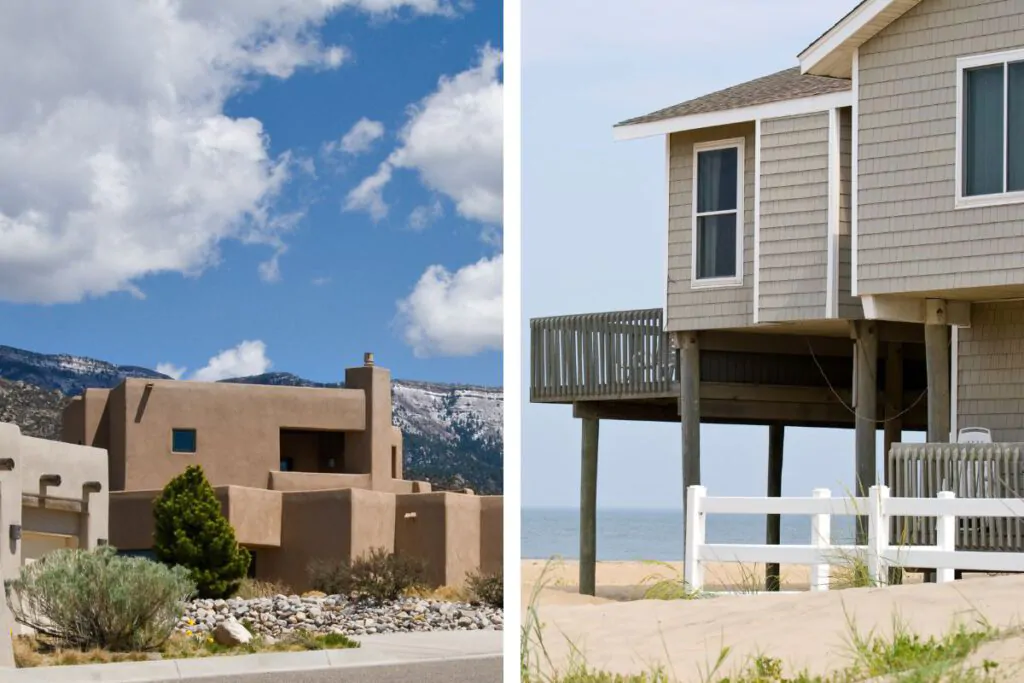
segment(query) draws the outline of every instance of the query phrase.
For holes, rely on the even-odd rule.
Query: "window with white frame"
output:
[[[694,145],[694,156],[692,281],[694,286],[737,285],[742,283],[743,168],[744,140],[738,139]]]
[[[1024,50],[958,59],[959,102],[958,121],[959,154],[957,199],[965,203],[1024,201]]]

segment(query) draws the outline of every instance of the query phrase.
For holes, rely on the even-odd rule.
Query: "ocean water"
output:
[[[607,561],[635,561],[639,560],[678,561],[683,559],[683,510],[649,510],[599,509],[597,517],[597,559]],[[579,559],[579,512],[575,509],[552,509],[526,508],[521,513],[521,557],[525,559],[547,559],[556,556],[566,559]],[[765,516],[737,515],[708,515],[706,524],[707,542],[712,543],[765,543]],[[782,516],[780,524],[782,544],[807,544],[811,542],[810,518],[806,516]],[[851,543],[854,536],[854,517],[832,517],[832,543]]]

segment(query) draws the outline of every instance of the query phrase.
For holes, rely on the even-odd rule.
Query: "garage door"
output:
[[[40,558],[45,554],[54,550],[68,548],[78,548],[78,536],[73,536],[25,531],[22,538],[22,560],[24,564],[28,565]]]

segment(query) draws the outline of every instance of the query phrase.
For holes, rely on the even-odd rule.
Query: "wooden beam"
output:
[[[776,498],[781,497],[783,466],[784,423],[771,423],[769,428],[767,496]],[[780,534],[781,530],[780,515],[768,515],[766,527],[766,545],[779,545],[781,540]],[[766,591],[776,592],[780,590],[780,564],[766,564]]]
[[[701,405],[700,358],[698,337],[696,333],[681,333],[679,337],[678,361],[680,394],[679,399],[679,407],[682,437],[683,510],[683,518],[686,519],[686,505],[688,486],[701,484],[700,439]],[[685,524],[683,542],[685,548]]]
[[[856,467],[855,491],[857,496],[866,496],[868,491],[876,482],[876,438],[878,409],[877,372],[878,350],[877,323],[871,320],[854,321],[853,332],[855,340],[854,371],[854,382],[856,389],[855,447]],[[857,517],[857,544],[866,543],[867,533],[867,518]]]
[[[65,512],[80,513],[87,512],[87,505],[84,500],[64,497],[40,495],[34,494],[22,494],[21,506],[25,508],[33,508],[46,509]]]
[[[581,594],[594,596],[596,591],[596,509],[598,454],[599,420],[585,417],[582,422],[580,532],[579,590]]]
[[[925,325],[928,401],[928,441],[932,443],[944,443],[950,441],[950,363],[950,327],[944,324]]]
[[[854,428],[854,414],[826,389],[827,395],[816,387],[801,396],[800,387],[751,387],[753,393],[737,392],[733,386],[702,384],[702,394],[710,394],[721,398],[701,398],[700,413],[702,423],[764,425],[774,422],[784,422],[790,426],[807,427]],[[573,403],[573,416],[579,418],[589,417],[605,420],[664,422],[676,423],[680,420],[678,400],[665,399],[653,401],[614,401],[596,400]],[[918,390],[903,393],[902,405],[907,406],[917,402],[903,417],[903,429],[924,429],[927,423],[926,406]],[[838,391],[846,405],[851,405],[851,395],[848,390]],[[884,397],[880,394],[876,404],[884,406]],[[780,400],[801,397],[800,401]],[[879,421],[885,416],[881,411],[878,416]]]
[[[890,486],[891,478],[889,455],[892,444],[900,442],[902,437],[902,428],[903,392],[903,347],[900,343],[890,342],[887,346],[884,392],[885,420],[884,429],[884,446],[883,459],[884,483]]]
[[[872,320],[882,320],[907,323],[956,325],[969,328],[971,322],[971,302],[961,301],[881,295],[866,295],[861,297],[865,317]]]

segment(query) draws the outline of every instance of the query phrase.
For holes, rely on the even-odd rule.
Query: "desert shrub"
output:
[[[351,590],[351,564],[346,561],[320,560],[312,561],[307,569],[310,583],[314,590],[330,595],[339,595],[348,594]]]
[[[467,587],[474,598],[492,607],[503,609],[503,573],[500,569],[497,573],[483,574],[472,574],[467,577]]]
[[[195,593],[195,585],[184,568],[168,566],[142,558],[119,556],[111,546],[90,550],[64,549],[51,552],[32,564],[22,567],[18,578],[6,582],[7,600],[16,621],[35,630],[39,637],[58,647],[83,649],[98,648],[114,651],[148,651],[158,649],[167,641],[183,611],[184,603]]]
[[[191,465],[180,475],[169,482],[154,503],[155,532],[154,547],[157,558],[166,564],[183,566],[189,571],[202,598],[224,598],[232,596],[238,589],[247,572],[251,560],[249,552],[238,544],[232,527],[221,511],[221,505],[200,467]]]
[[[349,562],[343,561],[338,562],[322,561],[314,562],[310,567],[310,581],[314,588],[328,594],[345,594],[354,598],[382,602],[396,600],[409,590],[422,584],[425,571],[425,564],[417,559],[394,554],[383,548],[375,548],[366,555]]]
[[[291,595],[295,593],[291,588],[281,582],[277,581],[272,582],[246,578],[241,581],[235,596],[242,599],[248,600],[260,598],[270,598],[280,595]]]

